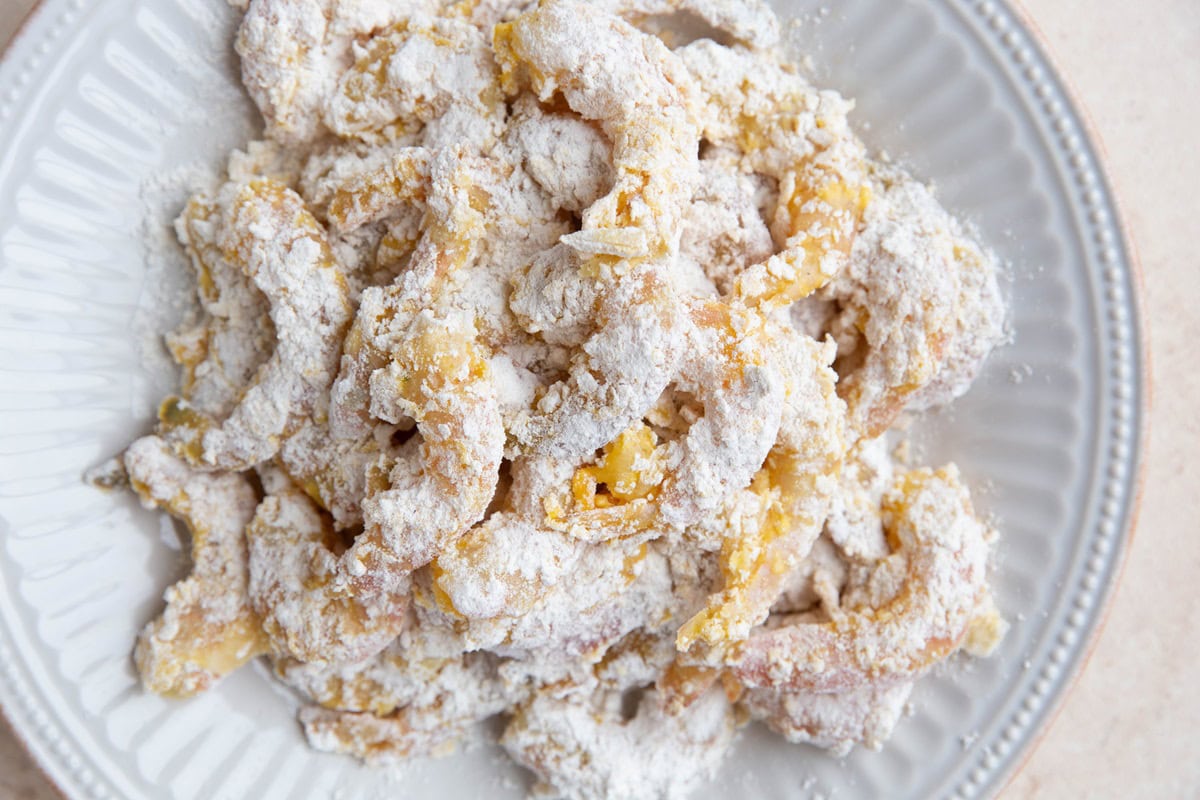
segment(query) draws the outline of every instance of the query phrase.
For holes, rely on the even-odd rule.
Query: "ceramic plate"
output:
[[[135,634],[159,609],[162,590],[186,569],[173,527],[124,496],[107,496],[83,484],[80,475],[150,427],[154,405],[172,380],[155,333],[170,328],[180,310],[164,300],[183,269],[167,228],[194,178],[255,132],[254,114],[238,88],[231,45],[236,13],[219,0],[45,0],[0,65],[0,669],[0,704],[45,770],[70,798],[520,797],[527,779],[489,745],[385,774],[306,748],[294,716],[295,701],[255,669],[245,669],[202,698],[172,703],[140,691],[129,655]],[[842,761],[750,728],[705,797],[967,798],[997,792],[1047,719],[1086,651],[1118,568],[1134,504],[1144,395],[1135,285],[1129,253],[1093,142],[1034,38],[1007,4],[990,0],[799,0],[776,3],[800,52],[809,53],[816,80],[858,98],[857,124],[869,143],[935,183],[942,202],[974,223],[1009,265],[1013,343],[993,356],[981,381],[952,410],[920,423],[925,460],[955,459],[1004,533],[994,583],[1012,630],[992,660],[954,662],[920,684],[908,715],[882,752],[857,751]]]

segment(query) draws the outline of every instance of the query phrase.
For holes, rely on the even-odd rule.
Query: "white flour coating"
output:
[[[820,295],[840,307],[830,323],[830,331],[838,341],[843,380],[838,390],[849,404],[853,431],[871,438],[883,433],[908,402],[916,409],[947,402],[966,389],[984,358],[1004,337],[995,261],[967,238],[961,226],[936,202],[928,189],[894,167],[876,166],[871,175],[872,204],[868,205],[850,264]]]
[[[741,700],[753,718],[760,720],[791,742],[806,743],[829,749],[834,756],[847,756],[856,743],[877,751],[891,735],[904,710],[913,687],[913,683],[902,683],[895,686],[880,688],[871,687],[832,694],[799,693],[752,689]]]
[[[711,691],[677,716],[665,713],[654,691],[648,689],[642,697],[631,720],[624,720],[612,701],[621,698],[602,691],[597,697],[554,697],[543,693],[519,708],[501,741],[508,753],[540,778],[534,796],[561,797],[576,800],[601,797],[619,800],[683,798],[712,777],[733,740],[735,728],[731,705],[721,691]]]
[[[165,591],[166,610],[141,631],[134,657],[144,685],[152,691],[169,696],[186,697],[203,691],[265,649],[259,620],[247,600],[248,562],[243,531],[254,512],[258,499],[250,482],[238,474],[197,472],[173,455],[163,441],[151,435],[135,441],[124,453],[123,464],[131,485],[146,507],[159,507],[186,522],[191,538],[192,574]]]
[[[712,777],[745,721],[758,718],[787,738],[845,753],[857,743],[876,748],[890,736],[916,678],[959,649],[985,656],[1005,633],[985,580],[994,533],[976,518],[955,468],[902,470],[887,433],[899,413],[949,402],[967,389],[1004,331],[995,259],[908,174],[870,160],[850,124],[851,101],[814,87],[774,48],[780,26],[760,0],[404,0],[250,0],[236,42],[246,88],[266,119],[264,137],[231,154],[224,179],[196,187],[175,228],[190,260],[199,305],[167,340],[183,380],[160,408],[159,433],[129,447],[122,464],[142,498],[184,519],[193,531],[194,573],[167,593],[167,609],[139,639],[137,663],[147,688],[174,696],[200,692],[255,655],[269,654],[277,677],[313,701],[299,716],[311,746],[380,764],[451,752],[490,716],[508,715],[502,746],[537,777],[536,794],[572,798],[682,798]]]

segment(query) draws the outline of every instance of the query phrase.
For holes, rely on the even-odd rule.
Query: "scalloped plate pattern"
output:
[[[49,775],[71,799],[521,796],[527,779],[490,745],[474,745],[450,760],[422,761],[385,774],[308,750],[293,717],[297,701],[255,668],[243,670],[204,697],[177,704],[141,692],[129,656],[135,633],[159,608],[161,592],[185,567],[172,528],[125,496],[106,496],[82,484],[81,474],[150,426],[155,402],[172,379],[152,333],[168,329],[179,311],[164,300],[183,272],[167,228],[197,170],[214,166],[256,131],[253,111],[238,87],[231,43],[236,13],[217,0],[46,0],[0,63],[0,449],[0,705]],[[956,459],[1003,535],[995,576],[999,604],[1014,627],[992,660],[957,660],[919,685],[909,714],[885,749],[837,760],[751,728],[704,796],[966,798],[998,792],[1080,665],[1118,571],[1136,499],[1145,397],[1135,274],[1112,196],[1084,124],[1032,35],[1005,3],[988,0],[845,0],[826,9],[819,0],[777,0],[796,52],[811,54],[816,81],[857,98],[856,122],[868,142],[934,183],[943,203],[972,222],[1007,262],[1013,343],[994,354],[976,388],[952,408],[918,421],[915,434],[927,463]]]

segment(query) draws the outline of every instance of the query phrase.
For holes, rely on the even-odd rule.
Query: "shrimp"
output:
[[[302,661],[335,662],[358,661],[381,650],[402,628],[411,571],[429,562],[483,516],[495,490],[505,435],[488,362],[475,340],[472,323],[460,315],[442,316],[423,310],[409,324],[406,337],[389,351],[390,363],[374,372],[370,381],[375,408],[386,417],[402,414],[415,420],[422,437],[416,457],[398,459],[389,472],[381,462],[368,477],[366,496],[362,504],[364,530],[340,556],[314,531],[298,542],[290,542],[287,526],[272,525],[256,528],[253,539],[263,541],[263,555],[286,547],[298,564],[290,567],[277,558],[252,558],[253,569],[264,588],[262,610],[275,644]],[[289,578],[289,568],[309,575],[299,582]]]
[[[354,65],[343,74],[325,106],[323,119],[329,128],[342,137],[356,137],[371,141],[385,141],[422,129],[422,143],[434,148],[452,145],[469,152],[484,152],[492,146],[502,131],[505,107],[490,46],[482,31],[466,21],[447,16],[413,17],[400,21],[372,37]]]
[[[383,648],[403,627],[411,573],[484,514],[497,480],[504,433],[486,354],[476,341],[472,322],[461,314],[436,311],[447,279],[472,255],[483,218],[464,172],[471,167],[447,151],[429,160],[426,196],[430,226],[418,246],[409,269],[390,287],[365,289],[344,346],[340,371],[332,386],[329,417],[332,452],[348,451],[359,455],[351,464],[317,458],[303,462],[299,480],[322,500],[344,490],[350,503],[359,501],[364,529],[348,550],[340,553],[334,541],[313,531],[291,547],[297,561],[286,568],[281,558],[252,559],[264,616],[270,618],[276,648],[303,661],[340,662],[362,660]],[[379,428],[414,419],[423,439],[410,452],[392,460],[374,437]],[[264,555],[290,541],[286,526],[264,525],[258,533]],[[305,582],[289,578],[288,569],[313,576]],[[355,518],[343,512],[343,523]]]
[[[660,41],[587,4],[565,0],[550,0],[536,10],[495,28],[494,43],[503,85],[512,95],[529,83],[543,101],[560,92],[570,108],[586,119],[597,121],[613,143],[614,184],[610,191],[583,211],[582,230],[563,236],[562,241],[585,256],[582,273],[601,284],[595,329],[574,358],[567,378],[550,387],[532,412],[511,431],[528,449],[557,458],[575,458],[595,450],[642,417],[668,383],[681,354],[681,319],[671,283],[664,271],[677,247],[679,222],[698,176],[695,151],[679,143],[699,140],[690,99],[695,90],[681,64]]]
[[[463,640],[439,627],[424,625],[411,614],[403,633],[383,651],[361,663],[337,665],[307,664],[285,657],[275,659],[274,670],[282,680],[320,705],[300,711],[301,722],[312,747],[327,752],[349,753],[369,763],[379,764],[413,756],[443,754],[465,735],[470,725],[504,709],[514,698],[512,689],[503,684],[497,671],[499,659],[487,653],[462,653]]]
[[[350,232],[371,223],[382,220],[408,207],[425,205],[431,185],[435,152],[426,147],[405,147],[380,164],[369,164],[369,168],[360,170],[344,178],[329,188],[328,215],[332,227],[339,232]]]
[[[543,102],[561,93],[569,107],[584,118],[597,121],[613,144],[612,160],[616,174],[613,188],[583,213],[583,230],[565,239],[583,252],[631,257],[661,255],[669,250],[693,186],[698,181],[696,153],[682,143],[699,141],[694,105],[697,90],[682,63],[665,45],[597,7],[577,0],[550,0],[512,22],[496,26],[494,44],[503,86],[512,95],[527,82]]]
[[[767,4],[760,0],[671,0],[600,0],[595,4],[610,12],[635,21],[641,18],[690,12],[718,30],[728,34],[736,40],[756,49],[769,49],[777,43],[779,37],[778,20]]]
[[[177,235],[189,255],[196,277],[197,293],[204,318],[167,335],[167,346],[173,358],[183,369],[180,395],[191,407],[204,414],[215,417],[227,416],[253,381],[260,367],[270,356],[275,337],[266,299],[240,267],[226,259],[217,240],[221,230],[221,208],[210,198],[198,196],[190,198],[175,224]]]
[[[773,445],[762,470],[755,476],[748,490],[732,499],[725,512],[730,530],[722,546],[721,561],[726,586],[709,600],[708,606],[683,625],[678,634],[677,645],[684,652],[700,642],[719,654],[732,643],[744,639],[753,627],[763,621],[787,582],[788,574],[806,557],[821,531],[838,480],[844,451],[844,405],[835,392],[836,377],[829,367],[833,357],[832,344],[822,345],[782,325],[774,326],[773,366],[786,377],[786,390],[779,438]]]
[[[574,800],[585,798],[683,797],[713,775],[732,742],[737,725],[732,706],[722,691],[711,691],[678,714],[667,714],[654,688],[644,690],[631,719],[622,718],[622,691],[588,692],[585,686],[572,692],[549,686],[518,707],[500,742],[515,760],[534,772],[539,782],[534,791]],[[681,765],[678,769],[664,768],[664,764]]]
[[[274,673],[287,684],[323,707],[340,711],[367,712],[383,717],[407,705],[429,705],[442,690],[447,678],[471,672],[473,677],[486,678],[487,668],[497,660],[488,654],[465,654],[463,640],[446,629],[424,623],[411,609],[403,632],[378,654],[361,662],[346,664],[321,664],[305,663],[286,656],[273,657]],[[484,665],[473,665],[476,660],[485,661]]]
[[[695,398],[702,410],[678,440],[660,445],[655,432],[639,421],[605,444],[603,457],[595,465],[576,464],[568,494],[550,480],[535,493],[546,512],[546,525],[592,541],[629,536],[652,529],[681,529],[721,506],[730,494],[747,486],[774,442],[781,418],[783,382],[766,361],[767,332],[757,312],[733,308],[719,301],[687,300],[687,354],[671,384]],[[579,335],[574,317],[590,307],[589,285],[570,270],[548,274],[536,259],[528,273],[530,288],[522,288],[511,301],[524,322],[552,342],[569,342]],[[559,459],[568,472],[572,467]],[[601,484],[607,493],[597,494]]]
[[[864,173],[865,150],[848,126],[846,114],[851,105],[832,92],[819,93],[779,63],[741,49],[724,47],[703,39],[678,51],[705,95],[701,113],[703,134],[708,144],[733,149],[742,169],[777,180],[779,194],[771,230],[781,250],[765,260],[749,266],[734,280],[731,296],[750,307],[767,312],[788,306],[825,285],[847,263],[860,219],[870,198]]]
[[[674,380],[675,388],[692,394],[703,408],[703,415],[690,425],[683,439],[672,447],[667,459],[671,465],[661,490],[660,513],[666,523],[680,528],[694,523],[721,507],[731,495],[747,486],[771,449],[781,425],[785,386],[780,373],[768,362],[769,333],[758,314],[714,300],[688,302],[691,325],[686,355]]]
[[[818,297],[834,303],[839,310],[830,327],[839,344],[839,372],[844,374],[839,390],[848,403],[852,428],[857,437],[872,438],[882,433],[911,401],[919,409],[962,393],[984,358],[1003,336],[993,258],[965,239],[958,225],[925,188],[889,167],[872,170],[873,196],[851,264]]]
[[[343,677],[333,676],[327,685],[338,688],[336,705],[350,708],[330,707],[325,698],[324,707],[306,707],[299,712],[308,742],[317,750],[351,754],[372,765],[390,763],[418,756],[443,755],[453,751],[455,744],[465,736],[472,725],[505,709],[512,699],[497,678],[494,658],[485,654],[470,654],[463,657],[414,661],[389,651],[387,660],[373,660],[370,667]]]
[[[217,203],[224,209],[217,242],[225,259],[240,266],[267,298],[276,335],[276,349],[228,416],[220,423],[199,412],[177,396],[166,399],[160,409],[160,433],[189,463],[206,468],[242,470],[275,456],[283,439],[311,415],[323,416],[328,391],[336,372],[342,341],[353,314],[345,276],[335,259],[323,230],[294,191],[264,178],[243,185],[228,184]]]
[[[255,490],[247,478],[233,473],[197,471],[178,458],[159,437],[147,436],[132,443],[122,458],[132,486],[147,507],[160,507],[185,523],[191,535],[191,575],[166,590],[166,609],[140,632],[134,658],[143,682],[148,690],[171,697],[188,697],[203,691],[254,657],[266,652],[266,638],[247,594],[247,555],[244,531],[258,505]]]
[[[896,552],[878,565],[877,570],[903,569],[903,582],[887,602],[836,612],[828,623],[790,625],[754,633],[730,652],[727,662],[740,682],[748,686],[821,693],[856,691],[868,687],[880,689],[908,682],[961,647],[977,620],[993,614],[985,581],[992,532],[973,515],[968,494],[953,465],[936,471],[920,468],[899,477],[884,498],[884,524]]]
[[[608,647],[634,629],[660,622],[672,602],[670,577],[664,559],[641,541],[585,542],[501,510],[471,530],[438,557],[431,567],[434,595],[441,610],[457,621],[470,648],[485,649],[512,657],[536,654],[542,659],[598,658]]]
[[[331,391],[330,430],[336,439],[360,441],[370,436],[375,426],[370,414],[370,375],[387,364],[390,343],[402,338],[418,311],[437,307],[453,274],[468,264],[475,255],[485,222],[483,213],[490,198],[479,187],[475,176],[487,166],[481,159],[460,158],[458,152],[447,150],[435,154],[416,149],[402,151],[389,165],[353,180],[336,192],[330,204],[330,216],[335,225],[346,227],[361,224],[387,211],[368,210],[404,202],[424,202],[429,224],[410,260],[409,268],[388,287],[371,287],[363,291],[356,317],[345,340],[340,369]]]
[[[744,174],[712,158],[705,158],[699,162],[703,180],[692,199],[683,226],[680,247],[680,260],[690,267],[702,271],[719,294],[728,297],[738,276],[750,265],[765,261],[775,253],[774,241],[760,211],[766,181],[756,176]]]
[[[830,750],[839,757],[845,757],[857,742],[877,751],[891,735],[902,714],[913,687],[911,680],[883,687],[869,686],[837,693],[792,692],[769,689],[752,689],[743,694],[739,702],[752,718],[763,721],[770,729],[783,735],[789,742],[810,744]]]
[[[408,578],[403,573],[388,581],[346,578],[338,567],[346,548],[328,520],[310,498],[284,476],[265,469],[262,480],[268,491],[247,531],[250,566],[249,594],[274,652],[307,661],[324,663],[329,656],[326,647],[339,646],[346,656],[332,661],[358,661],[374,643],[375,637],[384,638],[380,649],[390,641],[403,623],[408,603]]]
[[[332,516],[334,527],[341,532],[352,529],[362,524],[362,502],[366,495],[368,477],[382,458],[397,456],[394,448],[390,446],[391,434],[399,430],[399,426],[379,425],[371,435],[359,440],[342,440],[331,435],[328,422],[318,423],[310,421],[285,440],[278,455],[278,463],[305,493]]]
[[[657,263],[629,263],[627,274],[620,277],[608,276],[598,298],[594,330],[572,358],[567,378],[549,387],[533,408],[518,416],[510,425],[510,432],[534,453],[562,459],[576,458],[595,451],[642,417],[670,381],[683,350],[683,316],[669,281],[663,279]]]
[[[243,83],[267,122],[266,132],[269,137],[289,146],[302,145],[319,137],[326,129],[321,120],[325,107],[336,91],[338,77],[353,64],[352,49],[357,38],[420,12],[431,12],[437,5],[436,0],[406,0],[400,3],[378,3],[361,0],[251,0],[238,31],[235,48],[240,57]]]
[[[612,145],[593,123],[563,111],[545,111],[532,96],[524,95],[515,100],[506,133],[506,141],[532,180],[548,195],[554,206],[575,213],[580,213],[608,193],[615,179],[612,164]]]

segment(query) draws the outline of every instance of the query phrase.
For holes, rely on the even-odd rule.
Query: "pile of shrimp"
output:
[[[964,392],[1003,333],[995,260],[922,186],[898,168],[871,160],[847,120],[853,104],[810,85],[778,50],[779,24],[761,0],[403,0],[250,0],[235,43],[246,88],[265,118],[264,137],[232,155],[222,183],[190,199],[176,226],[194,268],[199,308],[166,342],[183,373],[178,393],[162,401],[157,429],[124,452],[125,475],[144,503],[179,517],[191,532],[193,573],[166,592],[166,609],[141,633],[135,660],[148,690],[182,698],[205,690],[252,658],[266,655],[279,678],[313,700],[300,716],[311,745],[377,762],[449,752],[486,717],[505,716],[501,745],[536,776],[536,791],[567,797],[680,797],[712,775],[746,720],[760,720],[786,737],[844,752],[857,743],[878,748],[896,726],[914,681],[960,649],[986,655],[1004,634],[986,582],[994,533],[978,516],[955,466],[929,469],[906,463],[896,430],[911,412],[946,403]]]

